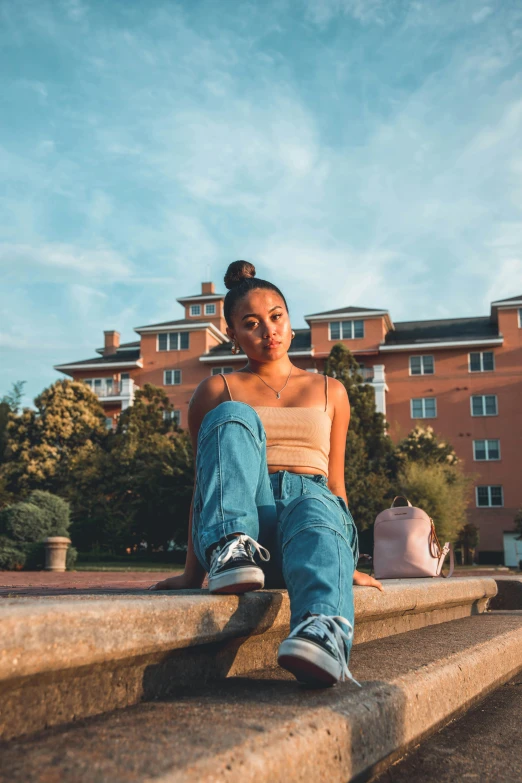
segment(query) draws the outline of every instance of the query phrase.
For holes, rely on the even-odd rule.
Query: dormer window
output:
[[[216,306],[213,302],[212,304],[205,304],[204,309],[204,314],[207,315],[215,315],[216,313]]]
[[[348,320],[346,321],[334,321],[329,323],[329,340],[352,339],[364,338],[364,320]]]
[[[190,316],[200,316],[201,314],[201,305],[191,305],[190,308]]]

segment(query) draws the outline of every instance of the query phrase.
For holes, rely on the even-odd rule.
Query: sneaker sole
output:
[[[330,687],[339,681],[342,672],[341,667],[329,654],[316,645],[299,639],[287,639],[280,644],[278,655],[278,664],[283,668],[293,674],[299,682],[314,687]]]
[[[213,594],[239,594],[264,588],[264,572],[259,568],[254,566],[249,568],[232,569],[221,574],[209,578],[208,585],[209,592]]]

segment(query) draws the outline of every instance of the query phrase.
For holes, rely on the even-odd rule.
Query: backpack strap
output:
[[[407,502],[404,505],[411,507],[412,506],[411,502],[404,496],[400,495],[394,498],[391,504],[390,508],[394,508],[397,500],[401,499]]]
[[[454,555],[453,548],[449,542],[446,542],[444,546],[441,551],[437,568],[436,576],[442,576],[443,578],[447,578],[451,577],[454,571]],[[444,574],[442,571],[443,563],[449,551],[450,557],[450,565],[448,573]]]

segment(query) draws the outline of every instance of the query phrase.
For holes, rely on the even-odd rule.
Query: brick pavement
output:
[[[92,572],[86,571],[58,573],[40,571],[36,572],[12,571],[0,571],[0,596],[39,596],[117,593],[146,590],[151,584],[173,575],[174,570],[169,572],[138,572]]]
[[[160,572],[156,571],[146,572],[142,571],[108,572],[85,571],[58,573],[40,571],[36,572],[18,571],[0,571],[0,596],[40,596],[121,593],[143,591],[156,582],[173,575],[179,568],[171,571]],[[455,572],[456,577],[473,576],[493,576],[510,573],[505,571],[477,567],[476,569]]]

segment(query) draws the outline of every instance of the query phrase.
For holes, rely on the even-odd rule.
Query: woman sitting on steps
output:
[[[200,588],[207,571],[209,592],[240,594],[266,586],[288,588],[291,611],[291,633],[279,647],[278,662],[301,682],[320,687],[351,677],[348,664],[353,634],[354,612],[352,583],[383,588],[378,581],[355,570],[358,556],[357,532],[347,504],[344,476],[345,448],[350,412],[345,386],[333,378],[313,374],[293,366],[287,354],[293,337],[285,298],[275,284],[256,278],[253,265],[243,261],[231,263],[224,279],[228,291],[223,306],[234,353],[243,348],[248,363],[236,373],[212,376],[200,383],[190,401],[189,427],[196,457],[196,477],[189,526],[189,542],[184,573],[155,584],[153,590]]]

